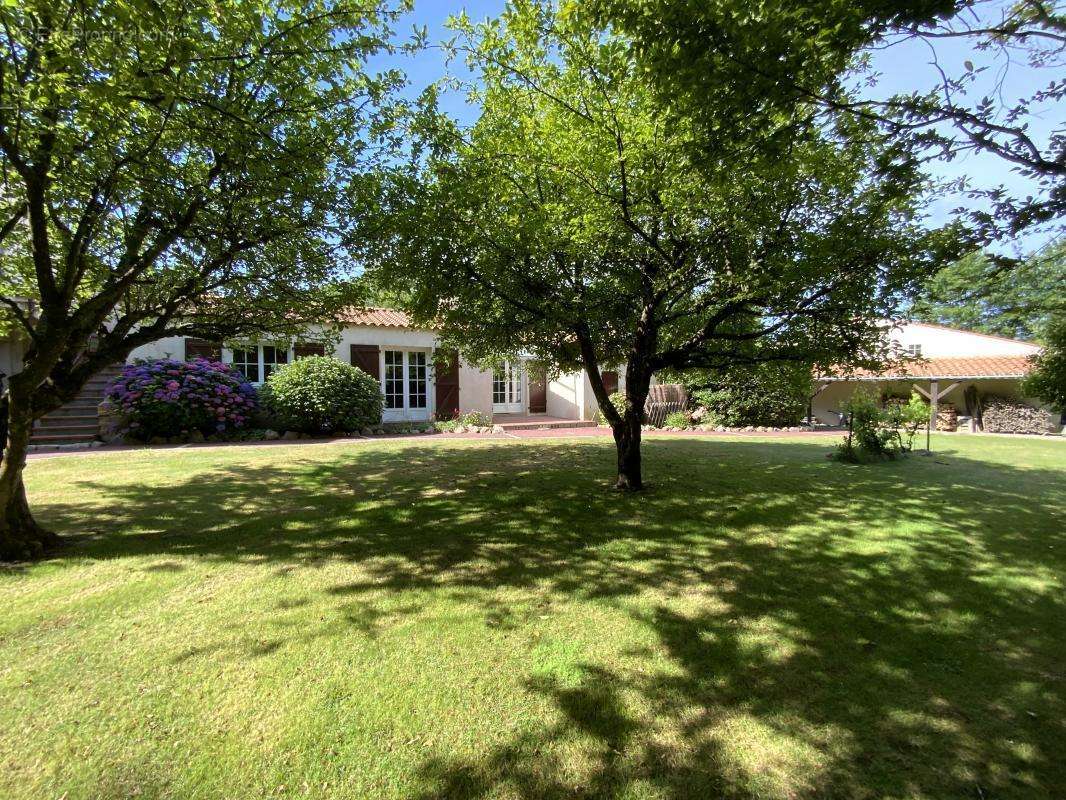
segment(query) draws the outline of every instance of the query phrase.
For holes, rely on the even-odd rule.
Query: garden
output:
[[[614,448],[606,440],[387,440],[318,446],[154,449],[33,459],[26,468],[29,497],[44,524],[71,534],[71,545],[47,559],[0,572],[0,795],[14,800],[43,797],[541,798],[1060,797],[1066,795],[1066,694],[1060,656],[1066,649],[1066,505],[1061,487],[1066,455],[1062,442],[933,436],[934,457],[855,465],[833,464],[827,439],[651,438],[645,445],[648,488],[631,496],[610,491]]]

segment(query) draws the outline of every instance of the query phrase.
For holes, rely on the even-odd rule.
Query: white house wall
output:
[[[995,336],[990,336],[918,323],[908,323],[890,332],[890,338],[904,349],[909,345],[920,345],[922,356],[927,358],[946,357],[967,357],[1029,355],[1038,352],[1040,348],[1036,345]]]
[[[492,372],[472,366],[460,358],[459,381],[459,408],[461,412],[477,411],[491,419],[492,415]]]
[[[8,338],[0,339],[0,371],[5,375],[9,376],[21,371],[22,359],[25,349],[23,343],[19,338],[13,336]]]
[[[582,398],[579,377],[577,373],[559,376],[549,381],[547,389],[546,404],[546,412],[549,416],[566,419],[581,419]]]

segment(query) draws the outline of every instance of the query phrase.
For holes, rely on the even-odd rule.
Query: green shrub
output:
[[[323,356],[312,356],[297,360],[272,372],[260,393],[261,402],[279,429],[311,433],[350,432],[381,423],[383,400],[378,381],[363,371],[331,357]]]
[[[728,427],[759,426],[787,427],[798,423],[805,415],[811,391],[811,373],[808,365],[767,364],[752,368],[738,369],[725,374],[702,371],[683,373],[677,377],[687,388],[693,406],[707,409],[715,424]]]
[[[448,420],[438,421],[433,424],[436,430],[442,432],[452,432],[456,430],[460,427],[489,427],[493,424],[491,418],[482,412],[475,410],[463,412],[457,411],[454,417]]]
[[[667,414],[664,421],[664,427],[668,427],[686,428],[690,426],[691,422],[690,416],[685,411],[678,411]]]
[[[609,395],[609,400],[621,416],[625,416],[630,406],[629,401],[624,392],[619,391]],[[608,425],[602,410],[598,408],[593,417],[593,421],[595,425],[600,426]]]
[[[915,392],[907,403],[890,403],[883,409],[871,392],[864,388],[857,391],[842,405],[848,419],[848,434],[838,447],[836,456],[838,460],[855,463],[892,459],[910,450],[917,430],[928,420],[929,408]]]

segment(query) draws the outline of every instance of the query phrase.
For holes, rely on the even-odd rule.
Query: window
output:
[[[507,402],[507,383],[506,370],[502,368],[496,368],[493,374],[493,404],[503,404]]]
[[[289,362],[289,348],[278,345],[247,345],[232,350],[232,366],[243,375],[248,382],[257,384],[267,379],[276,368]]]
[[[385,409],[404,409],[403,351],[385,350],[384,355],[385,368],[384,383]]]
[[[259,367],[258,348],[252,348],[250,349],[234,349],[232,363],[234,368],[243,374],[246,380],[251,383],[259,383]]]
[[[505,362],[502,366],[495,368],[493,374],[493,405],[514,405],[522,403],[522,371],[520,365]]]
[[[284,348],[268,345],[262,346],[263,381],[265,381],[277,366],[288,363],[288,347]]]
[[[414,409],[423,409],[427,407],[427,371],[426,352],[408,352],[408,407]]]
[[[906,350],[909,356],[919,358],[922,354],[922,348],[921,344],[911,344],[906,346]]]

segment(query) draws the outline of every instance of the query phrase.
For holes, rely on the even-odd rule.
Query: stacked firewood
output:
[[[942,403],[938,405],[937,414],[937,430],[953,432],[957,430],[958,426],[958,416],[956,407],[952,404],[948,403]]]
[[[983,427],[986,432],[1045,434],[1054,431],[1053,419],[1050,413],[1004,397],[986,396],[983,399]]]

